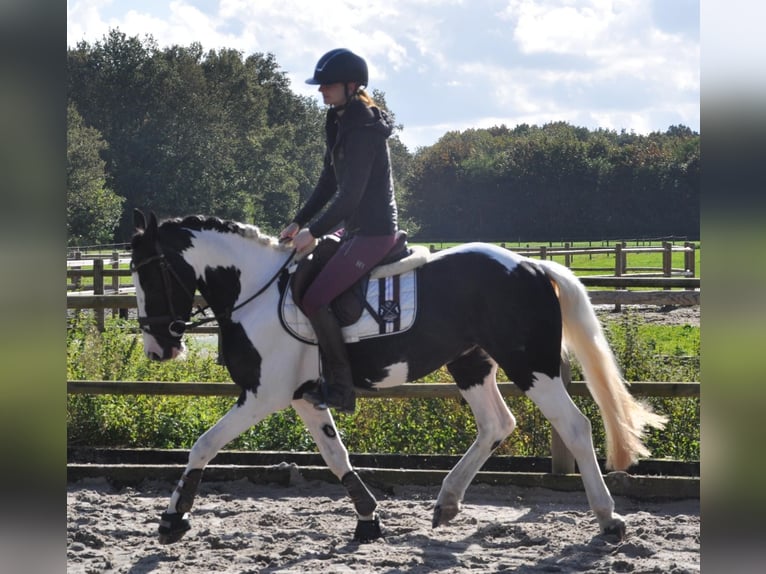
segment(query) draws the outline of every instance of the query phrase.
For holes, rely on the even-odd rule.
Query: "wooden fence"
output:
[[[619,277],[630,273],[631,276],[658,277],[671,277],[675,276],[692,277],[696,276],[696,244],[692,242],[684,242],[683,246],[678,246],[671,242],[665,241],[659,246],[644,246],[628,247],[627,242],[618,242],[612,247],[573,247],[570,242],[565,242],[562,247],[543,246],[531,247],[507,247],[507,243],[500,243],[501,247],[511,249],[515,252],[532,258],[547,259],[559,258],[563,259],[562,263],[574,271],[598,271],[609,272],[611,276]],[[662,253],[662,265],[658,267],[648,267],[628,266],[628,256],[632,254],[646,254],[649,253]],[[614,265],[609,267],[578,267],[574,265],[575,257],[579,258],[583,256],[591,257],[595,255],[610,255],[614,257]],[[673,254],[682,254],[683,260],[683,267],[673,268]],[[428,247],[432,253],[439,251],[433,244]]]
[[[567,242],[562,249],[543,246],[532,248],[512,248],[518,253],[542,259],[564,258],[563,263],[574,271],[610,271],[610,275],[595,275],[583,276],[579,279],[588,287],[613,287],[614,291],[590,291],[592,303],[613,305],[619,311],[622,305],[672,305],[683,306],[698,305],[700,281],[696,276],[695,254],[697,245],[690,242],[677,246],[669,242],[664,242],[661,247],[628,247],[624,241],[610,248],[592,248],[572,247]],[[113,315],[127,316],[127,309],[135,307],[134,289],[132,285],[121,282],[121,278],[131,276],[131,272],[125,267],[130,261],[130,253],[114,251],[110,256],[95,256],[84,259],[81,253],[74,253],[74,259],[67,259],[67,292],[73,294],[67,296],[67,309],[95,309],[97,325],[103,327],[105,309],[111,309]],[[628,267],[628,255],[638,253],[662,253],[662,267]],[[614,266],[598,268],[573,266],[576,257],[592,256],[597,254],[609,254],[614,256]],[[672,268],[672,260],[675,253],[683,253],[683,268]],[[89,278],[89,289],[83,289],[83,278]],[[642,291],[628,291],[627,288],[638,288]],[[431,252],[439,251],[431,244]],[[198,297],[198,302],[204,304],[203,300]],[[652,291],[646,289],[661,289]]]
[[[237,385],[229,383],[172,382],[150,381],[95,381],[69,380],[67,384],[67,394],[160,395],[191,396],[238,396],[241,391]],[[357,389],[357,396],[361,399],[378,399],[387,398],[406,399],[459,398],[460,394],[456,384],[447,381],[432,383],[409,383],[396,387],[373,391],[362,389]],[[698,398],[700,394],[700,382],[632,382],[629,388],[632,395],[640,397],[657,397]],[[575,472],[575,461],[555,430],[551,428],[551,469],[553,474],[571,474]],[[569,392],[573,396],[591,396],[584,381],[570,381],[568,363],[563,363],[562,373]],[[498,385],[501,395],[505,397],[516,397],[524,395],[515,384],[501,381]]]
[[[565,265],[576,271],[582,269],[572,266],[575,257],[609,253],[614,255],[615,266],[601,270],[614,272],[609,276],[584,276],[578,277],[586,287],[605,288],[609,290],[590,290],[589,295],[593,305],[614,305],[617,310],[622,305],[653,305],[694,306],[700,303],[700,279],[695,276],[695,245],[690,242],[679,248],[667,242],[661,247],[628,247],[622,242],[611,248],[571,248],[567,244],[562,248],[539,247],[526,249],[513,247],[514,251],[543,259],[563,256]],[[92,289],[67,296],[67,308],[73,310],[94,309],[99,326],[103,327],[105,310],[112,309],[113,315],[137,306],[132,286],[120,284],[119,278],[130,276],[130,271],[121,267],[130,260],[127,254],[115,252],[110,257],[78,258],[67,262],[68,291],[82,288],[82,277],[92,277]],[[123,394],[209,396],[214,395],[237,396],[241,390],[233,383],[86,381],[71,380],[67,382],[67,393],[72,394]],[[461,396],[455,384],[447,381],[436,383],[406,384],[399,387],[374,391],[358,390],[359,398],[440,398]],[[630,392],[636,396],[667,397],[700,397],[700,382],[631,382]],[[552,431],[552,470],[554,474],[574,473],[574,460],[556,433]],[[632,268],[628,266],[628,254],[658,252],[663,254],[661,268]],[[568,364],[563,362],[562,371],[570,393],[574,396],[590,396],[584,381],[570,381]],[[502,396],[522,396],[513,383],[498,383]],[[683,269],[671,267],[672,255],[682,251],[684,262]],[[217,326],[196,329],[200,333],[217,333]],[[204,306],[204,299],[196,294],[196,303]]]
[[[529,257],[543,259],[560,258],[564,265],[575,271],[602,271],[616,277],[628,275],[650,277],[688,277],[692,278],[696,276],[696,243],[686,241],[681,247],[669,242],[663,242],[661,246],[639,247],[628,247],[627,242],[618,242],[612,247],[572,247],[570,243],[565,242],[561,248],[544,246],[534,247],[513,247],[513,251]],[[119,293],[120,287],[119,277],[130,277],[130,272],[126,269],[120,269],[130,261],[130,252],[113,251],[110,256],[100,255],[84,256],[82,252],[74,252],[72,257],[67,259],[67,290],[82,290],[82,277],[93,277],[93,289],[100,285],[102,294],[105,287]],[[661,267],[647,267],[629,266],[629,254],[662,253],[662,263]],[[614,257],[614,264],[609,267],[578,267],[573,264],[576,258],[594,255],[609,255]],[[672,266],[674,254],[683,254],[683,266],[675,268]],[[428,247],[432,253],[439,251],[433,244]],[[103,280],[111,277],[111,284],[107,285]],[[500,247],[507,248],[505,243],[501,243]]]

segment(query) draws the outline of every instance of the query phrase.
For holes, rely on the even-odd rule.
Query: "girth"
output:
[[[321,238],[310,255],[301,260],[291,278],[291,288],[294,302],[302,309],[301,302],[306,291],[321,270],[340,247],[342,241],[334,235]],[[367,289],[372,269],[347,290],[338,296],[331,302],[331,306],[341,326],[346,326],[355,323],[360,317],[367,304],[366,297]],[[410,251],[407,245],[407,233],[401,230],[396,232],[396,239],[394,245],[388,253],[376,266],[386,265],[402,259],[408,255]],[[374,310],[370,310],[373,316],[377,314]]]

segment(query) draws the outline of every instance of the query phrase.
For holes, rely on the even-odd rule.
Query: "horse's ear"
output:
[[[158,229],[158,221],[156,216],[154,212],[150,212],[148,224],[146,228],[146,233],[150,235],[157,233]]]
[[[134,208],[133,215],[134,228],[140,231],[144,231],[146,228],[146,220],[144,215],[142,211],[137,208]]]

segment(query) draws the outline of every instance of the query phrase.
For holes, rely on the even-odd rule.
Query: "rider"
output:
[[[326,144],[323,169],[313,192],[293,220],[280,234],[280,239],[291,239],[298,254],[305,254],[313,248],[317,238],[343,227],[341,246],[305,292],[301,305],[316,333],[323,361],[323,375],[317,390],[306,391],[303,396],[319,409],[335,408],[351,414],[355,409],[355,394],[348,355],[339,323],[330,306],[333,299],[345,291],[382,259],[394,245],[397,228],[397,212],[387,137],[393,132],[393,123],[387,114],[379,108],[364,89],[368,81],[368,69],[365,60],[347,49],[335,49],[323,55],[317,63],[312,77],[305,82],[317,86],[328,107],[325,128]],[[328,201],[329,205],[322,214],[316,217]]]

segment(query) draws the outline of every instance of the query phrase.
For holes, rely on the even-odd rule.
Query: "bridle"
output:
[[[136,272],[142,267],[156,262],[159,266],[163,288],[168,310],[168,315],[149,317],[138,317],[139,328],[143,331],[151,334],[152,325],[161,325],[166,324],[170,336],[176,339],[180,339],[186,331],[214,321],[220,323],[230,321],[232,314],[254,300],[263,293],[272,285],[288,266],[296,254],[297,250],[293,249],[287,259],[269,281],[255,293],[239,304],[227,310],[222,314],[186,322],[181,315],[175,311],[173,304],[172,285],[174,280],[181,288],[186,296],[193,302],[195,294],[187,288],[176,271],[169,262],[159,242],[155,242],[156,254],[149,257],[138,263],[131,261],[130,268],[132,272]],[[209,306],[202,307],[198,305],[192,316],[203,315]]]
[[[185,321],[181,315],[176,312],[173,304],[172,287],[174,280],[179,285],[190,301],[194,301],[194,294],[189,291],[174,268],[170,265],[160,244],[155,242],[156,254],[149,257],[137,263],[131,262],[130,267],[132,272],[137,272],[141,268],[154,263],[159,265],[164,294],[168,311],[168,315],[149,317],[138,317],[139,326],[142,331],[150,333],[152,325],[160,325],[167,324],[168,333],[172,338],[180,339],[188,327],[195,326],[190,322]],[[215,318],[208,318],[194,322],[200,324],[213,320]],[[203,314],[205,310],[199,306],[195,314]]]

